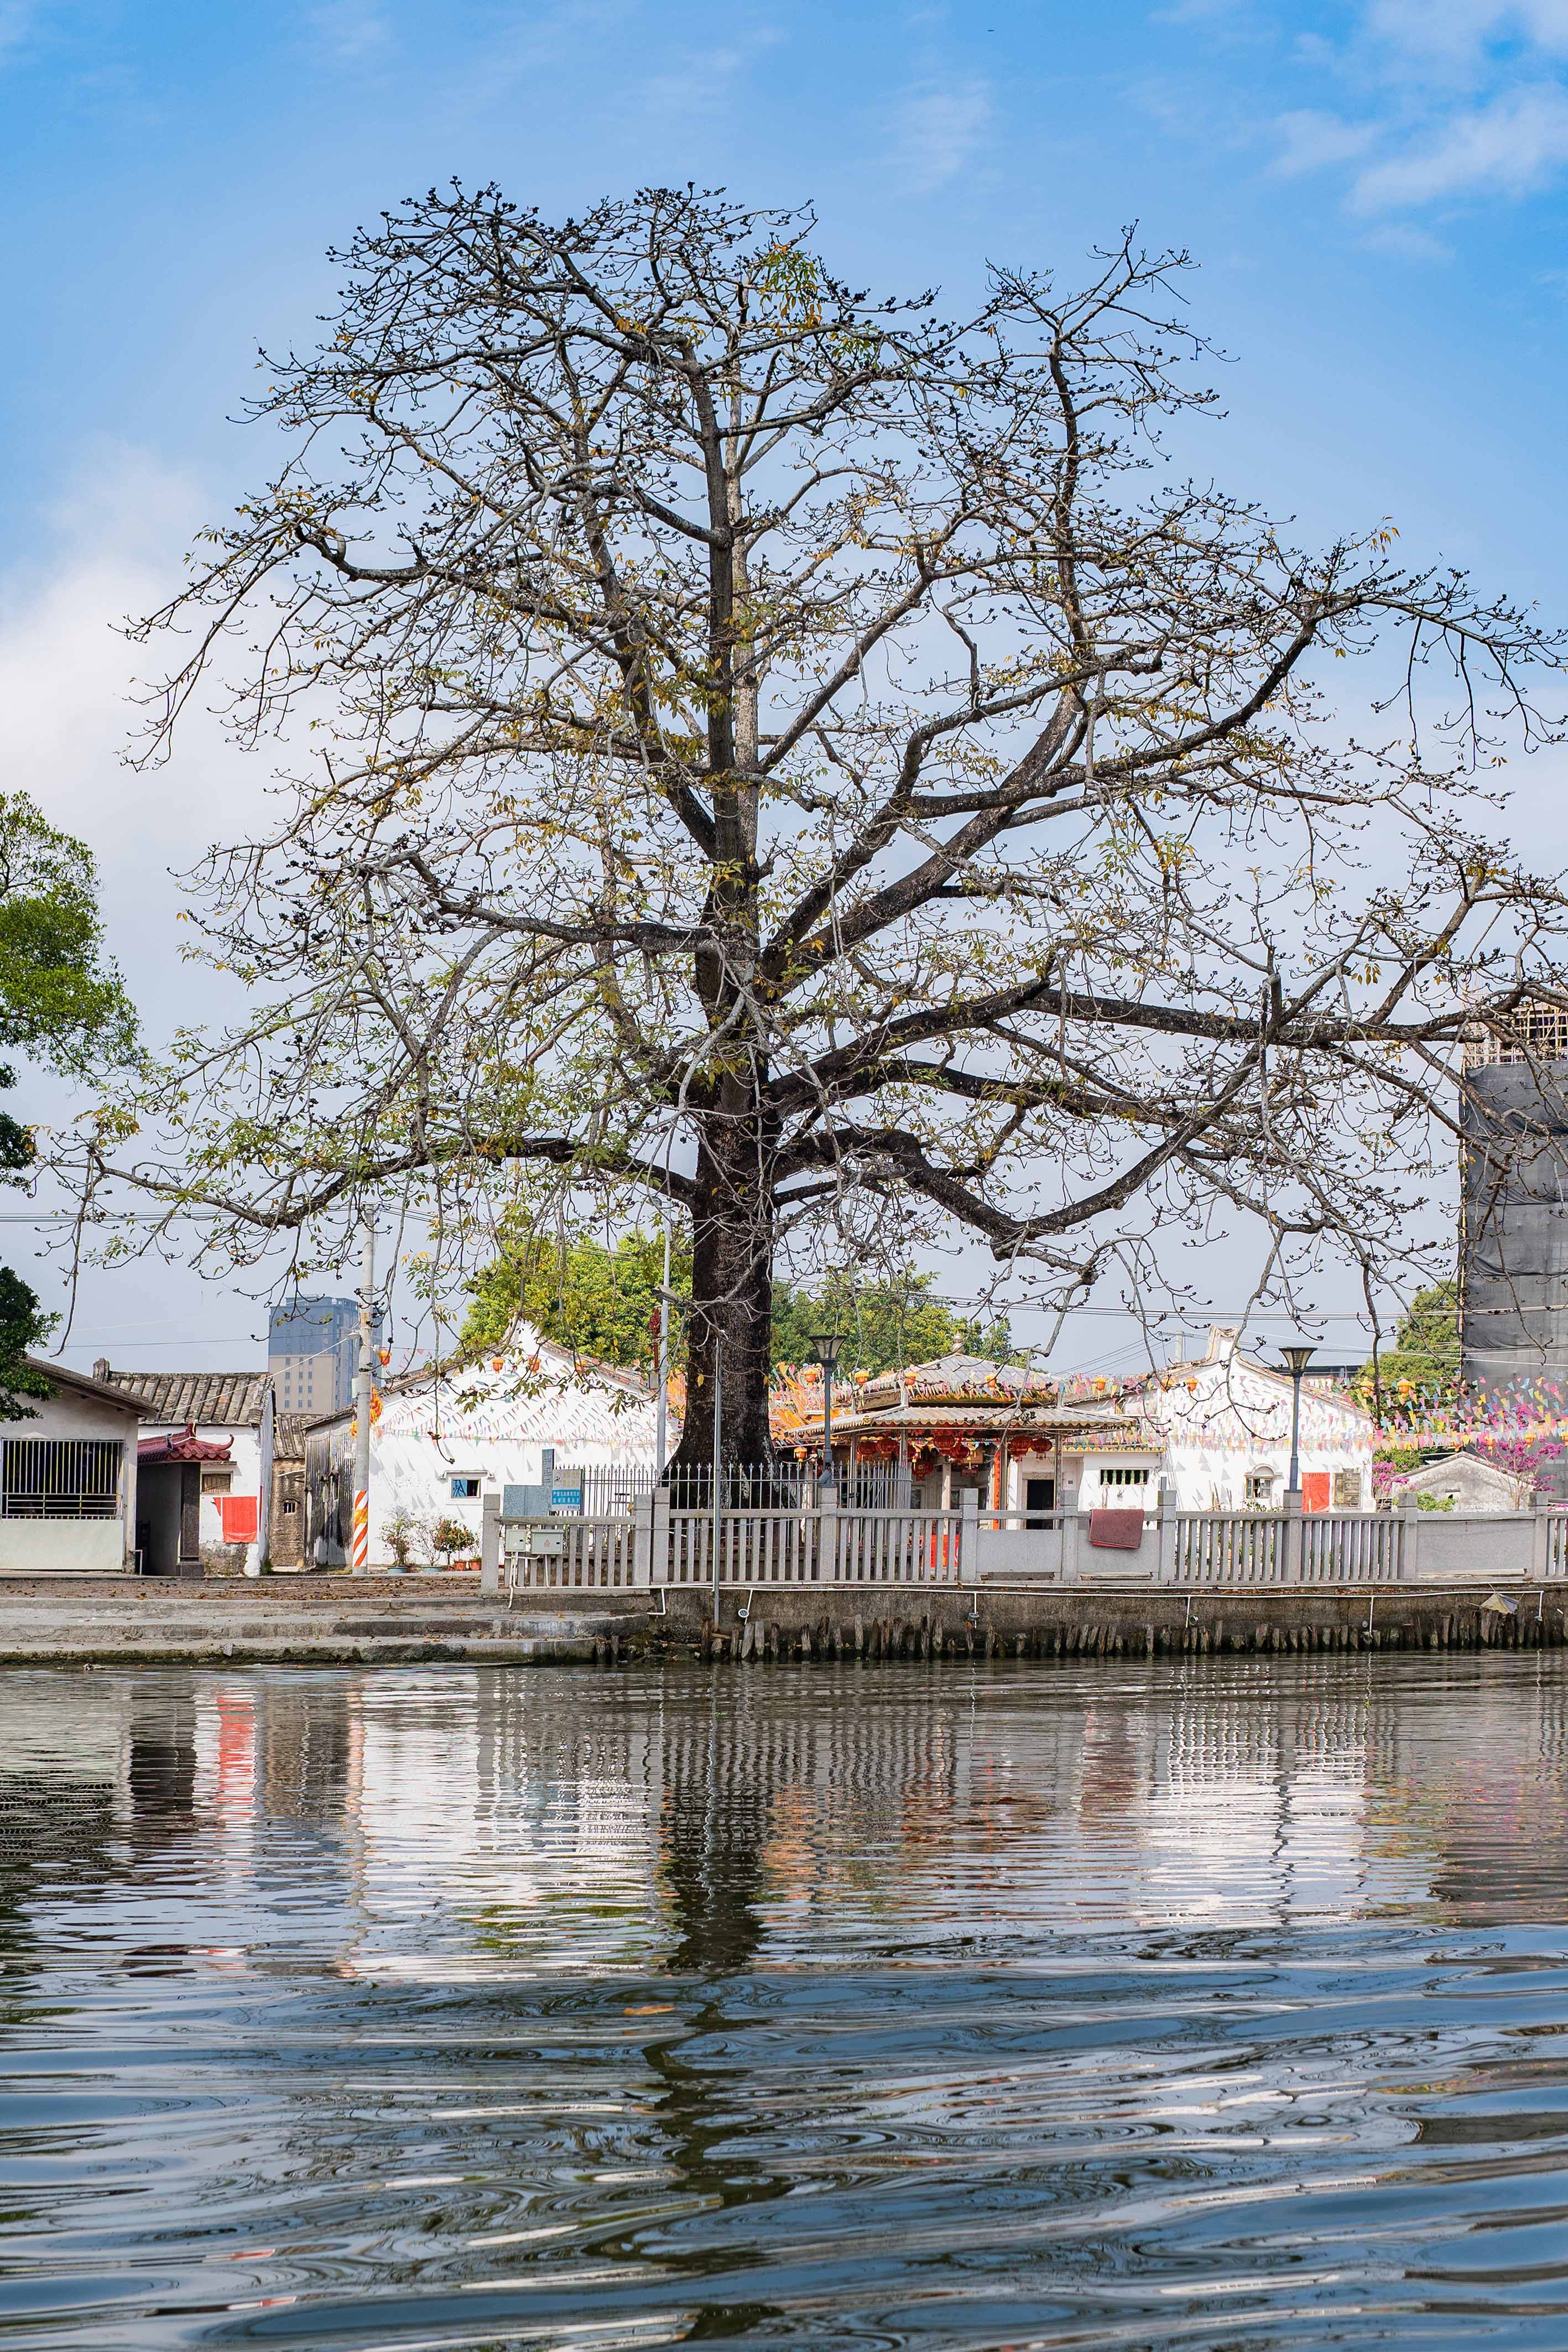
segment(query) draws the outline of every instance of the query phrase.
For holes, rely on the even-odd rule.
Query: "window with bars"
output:
[[[0,1516],[8,1518],[110,1518],[117,1515],[122,1448],[119,1441],[19,1438],[5,1440],[0,1456]]]

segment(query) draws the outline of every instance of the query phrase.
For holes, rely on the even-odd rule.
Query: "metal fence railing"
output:
[[[712,1510],[715,1477],[706,1465],[692,1471],[672,1465],[659,1481],[650,1466],[589,1465],[553,1466],[549,1481],[552,1513],[594,1518],[630,1515],[637,1499],[658,1490],[674,1510]],[[728,1465],[720,1473],[720,1503],[724,1511],[815,1509],[819,1497],[821,1469],[816,1460],[790,1461],[760,1465]],[[891,1463],[866,1463],[838,1472],[834,1488],[841,1509],[886,1510],[908,1506],[908,1475],[904,1474],[904,1493],[900,1495],[898,1468]]]
[[[8,1518],[113,1518],[118,1513],[123,1446],[119,1440],[6,1438],[0,1454],[0,1516]]]

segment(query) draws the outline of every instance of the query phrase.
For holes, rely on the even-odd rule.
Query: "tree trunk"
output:
[[[716,1391],[720,1400],[719,1451],[725,1465],[768,1465],[772,1459],[768,1411],[774,1228],[772,1153],[775,1139],[752,1086],[727,1080],[719,1088],[719,1101],[703,1118],[699,1134],[693,1227],[692,1298],[687,1322],[687,1401],[681,1442],[671,1465],[678,1479],[703,1481],[711,1470],[715,1453],[714,1408]]]

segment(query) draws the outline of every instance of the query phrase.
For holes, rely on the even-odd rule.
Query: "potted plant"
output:
[[[444,1567],[450,1569],[456,1555],[475,1556],[476,1541],[473,1530],[462,1520],[455,1517],[439,1519],[432,1532],[433,1549]]]

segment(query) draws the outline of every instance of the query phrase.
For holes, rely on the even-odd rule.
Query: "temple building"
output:
[[[1281,1507],[1289,1472],[1292,1384],[1287,1375],[1240,1354],[1235,1331],[1217,1326],[1201,1358],[1130,1379],[1107,1376],[1062,1383],[1047,1373],[958,1354],[876,1377],[835,1400],[833,1439],[848,1499],[854,1499],[863,1467],[891,1465],[913,1508],[956,1509],[971,1492],[984,1507],[1027,1513],[1153,1504],[1160,1481],[1170,1483],[1184,1510],[1268,1509]],[[1300,1454],[1304,1509],[1369,1510],[1375,1426],[1351,1397],[1316,1385],[1301,1390]]]

